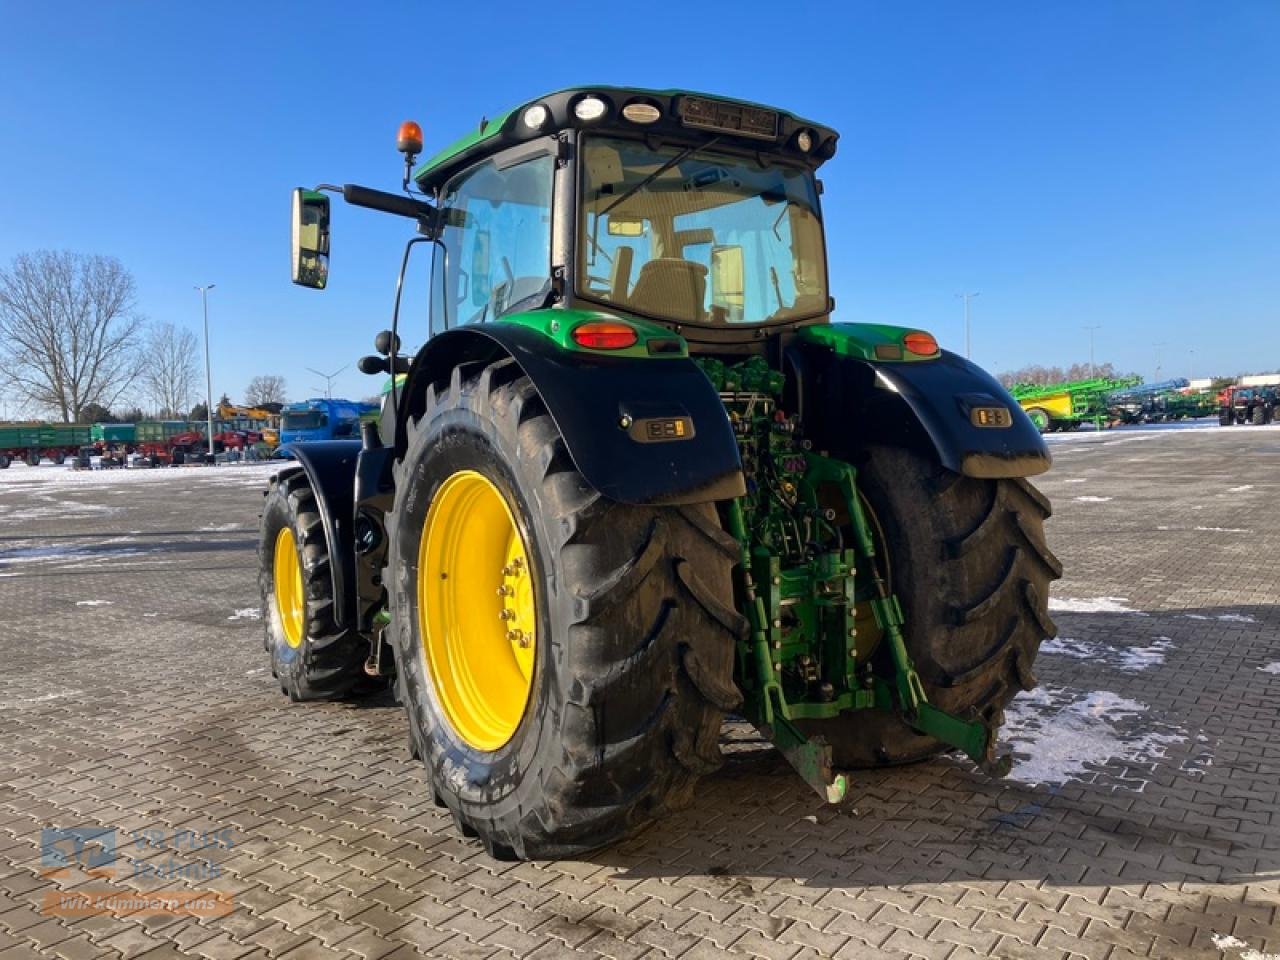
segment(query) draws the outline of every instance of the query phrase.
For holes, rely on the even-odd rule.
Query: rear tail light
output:
[[[903,339],[903,344],[907,351],[918,356],[933,356],[939,352],[939,347],[935,338],[930,334],[923,332],[913,332],[907,334]]]
[[[624,323],[608,321],[594,321],[579,325],[572,332],[572,338],[579,346],[599,350],[618,350],[634,346],[638,340],[638,335],[634,328]]]

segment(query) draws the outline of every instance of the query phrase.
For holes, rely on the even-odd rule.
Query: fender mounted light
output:
[[[904,335],[903,344],[907,351],[918,356],[933,356],[939,353],[939,347],[935,338],[930,334],[920,331],[916,331]]]
[[[625,323],[610,321],[592,321],[578,325],[572,332],[572,338],[579,346],[599,350],[615,350],[629,348],[638,342],[638,334],[634,328]]]

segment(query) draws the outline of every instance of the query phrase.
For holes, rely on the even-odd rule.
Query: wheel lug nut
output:
[[[498,596],[510,596],[514,595],[514,590],[510,585],[502,584],[497,589]]]
[[[504,608],[499,612],[500,619],[504,621],[509,621],[515,619],[516,615],[514,611]]]

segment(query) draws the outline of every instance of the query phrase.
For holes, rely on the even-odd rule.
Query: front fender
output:
[[[453,329],[433,337],[417,354],[400,397],[396,435],[398,452],[403,453],[405,423],[425,409],[426,391],[431,384],[445,385],[458,364],[511,357],[530,379],[562,435],[575,466],[591,487],[612,500],[633,504],[680,504],[733,498],[746,493],[738,449],[724,406],[712,385],[690,359],[677,357],[620,357],[566,350],[538,331],[519,325],[501,322]],[[662,436],[665,424],[672,424],[671,437]],[[673,427],[676,420],[691,426]]]
[[[988,372],[948,350],[935,360],[892,363],[840,355],[817,344],[801,344],[788,351],[800,392],[798,399],[807,428],[817,444],[850,461],[856,448],[873,443],[929,449],[948,470],[978,478],[1032,477],[1049,469],[1052,460],[1044,440],[1020,406]],[[989,427],[974,424],[974,409],[1001,407],[1009,413],[1009,426]]]
[[[291,444],[287,451],[305,472],[314,493],[326,540],[330,562],[334,603],[333,617],[336,625],[347,625],[354,614],[355,578],[355,559],[353,523],[356,469],[362,443],[357,440],[331,440]]]

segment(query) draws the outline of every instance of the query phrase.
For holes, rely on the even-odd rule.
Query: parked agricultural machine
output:
[[[1266,425],[1274,419],[1277,406],[1280,406],[1280,387],[1270,386],[1247,386],[1233,385],[1227,387],[1218,394],[1217,405],[1220,426],[1238,424]]]
[[[599,88],[560,91],[503,114],[414,169],[422,131],[406,123],[398,145],[407,158],[404,196],[353,185],[294,191],[294,282],[323,289],[329,276],[329,197],[337,191],[350,203],[407,218],[415,230],[400,270],[402,283],[416,246],[434,250],[429,339],[411,358],[400,354],[398,305],[362,372],[406,377],[358,439],[303,444],[270,485],[261,521],[260,574],[266,645],[282,690],[296,701],[346,696],[393,677],[409,720],[411,752],[425,763],[433,797],[496,857],[567,857],[618,839],[693,797],[699,777],[719,766],[721,719],[729,711],[750,719],[825,800],[843,798],[850,768],[899,764],[958,750],[991,775],[1009,769],[995,742],[1005,707],[1016,692],[1033,687],[1036,649],[1055,630],[1047,613],[1048,583],[1062,572],[1043,539],[1049,504],[1025,479],[1049,468],[1050,455],[1032,423],[995,379],[919,330],[832,322],[817,169],[835,153],[835,131],[772,108],[689,93]]]
[[[0,424],[0,470],[17,460],[36,467],[44,458],[60,465],[67,462],[84,463],[93,457],[99,457],[101,466],[124,466],[134,454],[149,466],[201,461],[206,455],[208,446],[204,424],[180,420],[166,421],[143,421],[136,424],[107,423],[87,424]],[[264,434],[255,430],[237,429],[231,423],[215,420],[214,453],[230,450],[242,450],[264,442]]]
[[[90,426],[86,424],[24,423],[2,423],[0,427],[0,469],[8,468],[12,462],[21,461],[36,467],[45,457],[58,464],[64,463],[67,459],[78,455],[81,447],[91,442]]]
[[[1211,416],[1218,412],[1218,401],[1213,393],[1191,389],[1186,379],[1174,379],[1151,384],[1144,384],[1111,393],[1107,398],[1108,417],[1113,422],[1127,424],[1165,422]]]
[[[1139,376],[1126,378],[1094,378],[1048,385],[1016,384],[1009,390],[1040,433],[1075,430],[1090,421],[1100,428],[1109,422],[1108,398],[1113,394],[1141,383]]]

